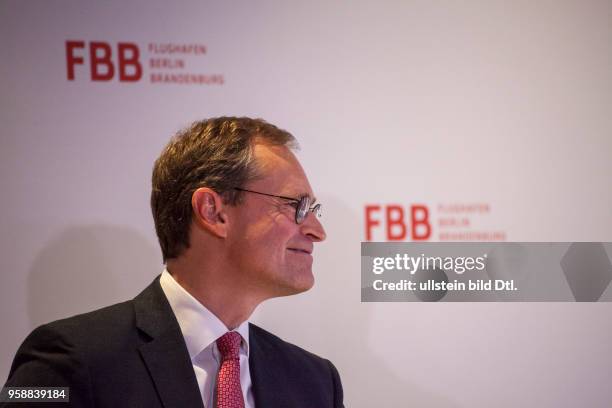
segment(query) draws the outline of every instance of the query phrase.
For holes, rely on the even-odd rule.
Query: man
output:
[[[313,243],[325,240],[325,231],[316,216],[321,212],[305,173],[291,150],[297,143],[291,134],[263,121],[246,118],[222,117],[198,122],[180,133],[170,142],[154,165],[151,204],[156,228],[166,268],[155,281],[133,300],[39,327],[22,344],[13,363],[6,387],[43,386],[70,387],[70,406],[87,407],[303,407],[343,407],[343,394],[338,372],[330,362],[288,343],[248,322],[253,311],[265,299],[304,292],[313,286],[312,261]]]

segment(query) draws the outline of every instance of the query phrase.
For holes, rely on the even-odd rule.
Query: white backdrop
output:
[[[288,340],[333,360],[342,375],[348,407],[517,407],[610,406],[612,306],[608,303],[361,304],[360,299],[360,241],[365,240],[364,205],[426,203],[434,213],[439,203],[488,203],[492,213],[475,221],[480,229],[501,230],[509,241],[612,241],[612,120],[612,4],[604,1],[495,2],[485,1],[332,2],[128,2],[48,1],[1,1],[0,6],[1,181],[0,244],[0,372],[4,379],[19,343],[36,325],[133,297],[163,269],[148,204],[152,163],[172,134],[194,120],[219,115],[259,116],[292,132],[302,144],[300,158],[323,205],[328,240],[315,249],[316,288],[300,296],[272,300],[260,306],[253,320]],[[137,44],[144,75],[138,82],[91,81],[90,41],[108,42],[117,64],[117,42]],[[205,55],[159,55],[183,61],[184,68],[151,69],[148,44],[204,44]],[[219,75],[224,83],[203,84],[151,83],[150,74],[157,72]],[[67,80],[66,43],[69,39],[84,41],[86,47],[74,51],[84,62],[75,66],[75,80]]]

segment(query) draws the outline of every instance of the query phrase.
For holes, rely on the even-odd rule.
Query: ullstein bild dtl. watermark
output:
[[[553,301],[585,302],[612,301],[612,243],[588,242],[563,243],[519,242],[444,242],[440,243],[386,242],[363,242],[361,248],[361,301],[368,302],[436,301],[461,302],[519,301],[528,302]]]

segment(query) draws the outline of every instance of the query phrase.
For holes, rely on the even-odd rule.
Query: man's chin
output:
[[[289,296],[305,292],[311,289],[314,285],[314,277],[311,271],[307,272],[304,272],[299,275],[294,277],[294,279],[289,282],[283,282],[277,287],[278,291],[275,297]]]
[[[305,292],[311,289],[314,285],[314,275],[313,277],[311,273],[311,279],[307,280],[307,281],[300,285],[296,286],[296,294]]]

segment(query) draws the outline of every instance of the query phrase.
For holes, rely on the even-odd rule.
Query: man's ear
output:
[[[203,187],[197,189],[192,195],[192,206],[194,219],[197,225],[214,235],[221,238],[225,238],[227,234],[227,216],[221,196],[216,192],[209,188]]]

